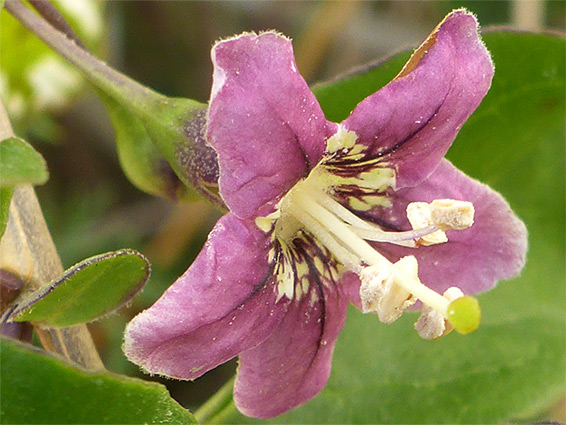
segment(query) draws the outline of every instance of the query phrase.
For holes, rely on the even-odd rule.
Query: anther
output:
[[[407,217],[413,229],[415,230],[432,226],[435,226],[431,214],[431,209],[429,204],[425,202],[412,202],[407,207]],[[437,230],[429,234],[422,236],[419,240],[419,244],[425,246],[433,245],[443,243],[448,241],[446,234],[442,230]]]
[[[400,284],[400,279],[411,279],[418,280],[418,264],[414,256],[403,257],[403,258],[389,267],[377,266],[373,266],[365,267],[360,273],[361,286],[360,289],[360,295],[362,303],[362,309],[364,313],[376,312],[381,322],[389,324],[398,319],[405,310],[414,304],[415,299],[411,293]]]
[[[423,305],[421,314],[414,326],[421,338],[429,340],[433,339],[437,339],[449,333],[453,328],[452,326],[439,311],[433,309],[427,305]],[[465,296],[460,289],[456,287],[451,287],[442,294],[448,301],[452,301],[456,299]]]
[[[464,230],[472,226],[474,221],[474,208],[472,203],[467,201],[462,201],[447,199],[438,199],[430,203],[431,217],[434,225],[443,231],[452,229],[457,230]]]
[[[474,208],[472,203],[465,201],[461,201],[449,199],[439,199],[430,203],[422,202],[416,202],[410,203],[407,207],[407,217],[413,228],[416,230],[433,226],[439,230],[421,237],[418,242],[422,245],[427,246],[447,242],[448,238],[444,232],[447,230],[463,230],[473,225],[474,219]]]
[[[422,312],[416,324],[415,328],[423,339],[436,339],[447,334],[453,329],[463,334],[472,332],[479,326],[481,314],[477,300],[469,296],[465,296],[459,288],[451,287],[441,295],[421,283],[418,277],[418,264],[415,256],[407,256],[392,264],[385,263],[363,267],[359,273],[361,282],[360,293],[363,313],[377,313],[378,317],[381,322],[389,324],[398,319],[404,311],[410,307],[419,299],[423,304]]]

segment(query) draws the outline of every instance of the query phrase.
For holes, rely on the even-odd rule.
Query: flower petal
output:
[[[310,285],[314,288],[306,295],[290,304],[288,311],[279,325],[267,340],[255,348],[240,354],[240,364],[234,388],[234,399],[237,407],[244,415],[261,418],[274,417],[304,403],[319,393],[327,382],[330,372],[332,355],[336,339],[344,323],[348,303],[344,296],[333,288],[326,287],[322,289],[319,285]]]
[[[405,248],[388,244],[378,244],[378,250],[392,260],[408,255],[415,255],[419,263],[419,276],[424,284],[441,293],[451,286],[458,286],[466,295],[485,291],[493,287],[499,279],[508,279],[517,275],[525,264],[527,247],[527,231],[522,221],[516,217],[502,196],[485,185],[465,175],[445,159],[430,177],[415,188],[401,190],[393,194],[391,209],[384,210],[381,219],[401,229],[410,229],[405,210],[409,202],[419,201],[430,202],[435,199],[448,198],[473,202],[475,210],[474,224],[468,229],[460,231],[451,230],[447,231],[448,243],[430,246],[422,246],[416,249]]]
[[[190,268],[175,282],[153,306],[136,316],[126,329],[123,349],[129,359],[149,372],[184,379],[193,379],[235,356],[241,351],[255,346],[269,336],[286,310],[287,303],[282,300],[275,305],[276,294],[270,266],[267,260],[267,252],[270,247],[266,235],[255,226],[239,219],[232,214],[227,214],[216,224],[205,246]]]
[[[360,289],[361,283],[358,275],[352,272],[347,272],[342,275],[339,283],[342,288],[344,294],[351,304],[353,304],[358,310],[362,310],[362,303],[360,295]]]
[[[217,43],[212,50],[212,60],[214,65],[213,84],[209,110],[208,141],[218,152],[220,167],[220,193],[228,206],[238,217],[247,218],[258,215],[257,210],[265,204],[274,202],[310,171],[310,167],[319,161],[325,149],[325,139],[329,130],[322,111],[316,99],[297,70],[290,40],[274,32],[269,32],[258,35],[248,33]],[[328,124],[332,131],[336,130],[336,125]]]
[[[426,177],[435,169],[455,138],[462,125],[480,103],[490,87],[494,68],[489,54],[478,35],[478,25],[474,16],[461,9],[448,15],[416,52],[400,74],[392,82],[360,103],[343,125],[358,134],[360,143],[369,146],[366,155],[370,157],[382,157],[381,166],[392,165],[396,170],[396,189],[415,185]]]

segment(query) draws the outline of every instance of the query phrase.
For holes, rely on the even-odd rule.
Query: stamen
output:
[[[421,238],[420,243],[425,246],[447,242],[446,230],[462,230],[466,229],[472,225],[474,220],[474,208],[472,203],[465,201],[461,201],[449,199],[434,200],[432,203],[420,202],[416,202],[410,203],[407,207],[407,216],[414,230],[431,226],[435,226],[438,230]]]
[[[436,231],[420,238],[420,244],[424,246],[428,246],[447,242],[448,240],[445,233],[437,228],[434,224],[431,215],[430,205],[425,202],[412,202],[407,207],[407,217],[413,229],[427,228],[433,226],[437,229]]]
[[[409,274],[407,269],[399,269],[398,271],[399,275],[395,282],[409,292],[416,298],[422,301],[422,303],[439,312],[442,316],[447,317],[447,310],[449,305],[449,301],[441,295],[420,282],[419,278]],[[411,256],[410,258],[415,258]]]
[[[377,313],[378,317],[381,322],[389,324],[398,319],[405,310],[414,304],[415,300],[412,295],[396,282],[397,279],[396,270],[404,269],[416,279],[418,279],[417,272],[418,266],[415,258],[411,256],[403,258],[388,268],[379,268],[375,266],[366,267],[360,274],[361,286],[360,291],[363,313],[373,312]]]
[[[373,241],[394,243],[401,246],[416,247],[414,241],[438,230],[435,226],[429,226],[420,228],[416,230],[404,232],[390,232],[384,231],[378,227],[363,220],[349,210],[331,197],[320,191],[307,189],[310,195],[312,195],[316,200],[320,204],[350,225],[351,230],[363,239]]]
[[[312,196],[323,206],[329,211],[333,213],[338,217],[350,224],[362,228],[371,229],[372,227],[370,224],[360,218],[338,202],[329,196],[319,190],[309,190],[310,188],[308,186],[304,189]]]
[[[469,296],[464,296],[459,288],[451,287],[442,296],[421,283],[418,277],[417,264],[415,257],[409,256],[401,259],[391,267],[383,269],[371,266],[364,268],[360,274],[361,283],[360,294],[363,312],[376,312],[380,320],[385,323],[390,323],[398,319],[403,311],[412,305],[419,298],[423,304],[422,313],[415,326],[420,336],[425,339],[435,339],[447,334],[454,328],[460,333],[465,334],[472,332],[480,325],[481,313],[477,300]]]
[[[307,179],[288,193],[281,205],[281,215],[277,220],[275,231],[278,237],[288,236],[289,241],[302,227],[317,239],[345,266],[359,275],[361,280],[360,295],[364,312],[376,312],[381,322],[392,323],[419,298],[425,307],[415,327],[423,338],[436,338],[445,334],[453,328],[462,333],[467,333],[477,328],[480,318],[479,306],[474,298],[464,296],[457,288],[453,288],[443,296],[421,283],[418,276],[418,264],[415,256],[406,256],[393,264],[369,244],[367,240],[415,246],[415,242],[425,244],[441,243],[447,240],[444,231],[449,229],[462,230],[472,225],[474,212],[472,203],[446,199],[433,201],[432,203],[417,202],[407,205],[407,216],[413,227],[413,231],[397,232],[387,232],[375,225],[364,221],[334,199]],[[277,228],[284,225],[285,218],[295,224],[290,235]],[[291,291],[286,287],[281,289],[285,295]],[[280,270],[284,275],[288,270]]]
[[[390,284],[388,288],[385,282],[391,281],[392,267],[384,267],[368,266],[363,269],[359,275],[361,283],[359,294],[361,299],[363,313],[378,313],[381,307],[381,301],[386,292],[390,290]]]
[[[433,201],[430,205],[432,222],[439,228],[444,231],[452,229],[457,230],[463,230],[472,226],[474,221],[474,208],[471,202],[448,199],[439,199]]]
[[[294,217],[302,223],[309,232],[316,236],[319,241],[335,255],[338,260],[347,267],[352,270],[357,270],[361,267],[361,262],[360,258],[354,255],[337,241],[331,233],[318,221],[309,214],[300,208],[293,208],[290,212]]]
[[[385,232],[378,228],[368,229],[367,228],[363,229],[358,227],[350,226],[352,230],[359,236],[366,240],[381,242],[387,242],[405,246],[415,247],[417,245],[414,241],[424,237],[438,230],[435,226],[429,226],[410,231],[390,232]]]
[[[355,254],[368,265],[375,265],[390,264],[390,262],[382,255],[376,251],[365,241],[358,236],[352,231],[338,218],[332,213],[314,201],[309,196],[308,192],[303,192],[297,188],[296,191],[296,200],[304,210],[322,224],[327,229],[345,246]]]
[[[294,208],[290,212],[324,243],[331,243],[331,246],[326,246],[333,252],[337,252],[337,257],[342,261],[340,257],[349,262],[343,263],[359,274],[361,272],[360,261],[357,262],[358,268],[351,268],[352,260],[357,255],[360,260],[371,266],[386,268],[391,267],[391,262],[378,252],[367,242],[358,236],[335,215],[313,200],[310,191],[304,191],[300,188],[296,188],[293,194],[293,202]],[[409,293],[446,317],[449,301],[431,289],[421,283],[416,273],[411,273],[412,268],[408,266],[408,262],[404,262],[394,269],[394,284],[403,288]],[[329,237],[329,232],[335,235]],[[347,255],[348,251],[354,254]],[[416,265],[416,260],[411,255],[413,259]]]

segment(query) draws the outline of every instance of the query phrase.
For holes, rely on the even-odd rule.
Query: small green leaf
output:
[[[46,354],[29,345],[13,342],[0,337],[0,345],[2,402],[0,406],[0,423],[5,424],[190,424],[197,423],[193,416],[170,397],[165,387],[161,384],[143,381],[102,371],[89,371],[67,363],[61,358]]]
[[[9,218],[9,209],[12,197],[13,191],[13,187],[0,187],[0,239],[3,235]]]
[[[12,186],[27,183],[37,185],[43,184],[47,181],[49,176],[45,160],[32,146],[22,139],[15,137],[11,137],[0,142],[0,187]]]
[[[121,250],[95,256],[85,260],[66,270],[62,276],[29,295],[18,304],[12,314],[11,320],[37,322],[54,327],[63,327],[91,321],[115,310],[131,300],[142,288],[149,278],[150,272],[150,265],[146,258],[138,252],[131,250]]]

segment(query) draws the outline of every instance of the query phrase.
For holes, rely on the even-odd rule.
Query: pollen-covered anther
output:
[[[416,202],[410,203],[407,207],[407,217],[414,230],[435,226],[438,230],[420,238],[419,245],[427,246],[442,243],[449,241],[444,231],[451,230],[463,230],[469,228],[474,223],[474,208],[471,202],[448,199],[438,199],[430,203],[422,202]]]
[[[452,229],[457,230],[464,230],[472,226],[474,221],[474,207],[472,203],[467,201],[461,201],[449,199],[438,199],[430,203],[431,217],[433,224],[441,230],[444,231]]]
[[[417,272],[418,268],[417,261],[413,256],[403,258],[396,263],[388,267],[382,265],[365,267],[360,274],[361,285],[360,290],[360,295],[362,303],[362,309],[364,313],[377,313],[378,317],[381,322],[389,324],[393,322],[399,318],[405,310],[413,305],[415,301],[413,295],[399,284],[399,279],[413,278],[418,280]]]
[[[452,326],[444,317],[441,313],[427,305],[423,305],[421,314],[414,326],[421,338],[429,340],[436,339],[446,335],[453,330]],[[443,295],[448,301],[452,301],[456,299],[465,296],[460,289],[456,287],[450,287],[445,291]]]
[[[360,292],[360,297],[362,305],[362,309],[363,313],[377,313],[379,302],[385,294],[386,290],[386,282],[391,277],[392,267],[368,266],[363,268],[359,276],[361,281]]]
[[[407,217],[413,229],[419,229],[434,225],[431,212],[430,204],[423,202],[412,202],[407,207]],[[448,242],[446,234],[442,230],[438,230],[427,235],[421,237],[418,241],[420,245],[427,246]]]

